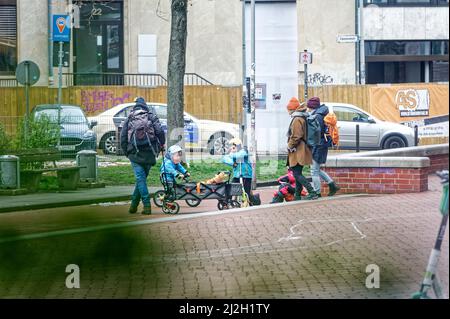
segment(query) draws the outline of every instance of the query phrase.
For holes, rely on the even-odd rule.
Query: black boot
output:
[[[284,201],[284,197],[279,191],[276,196],[273,197],[271,204],[278,203],[282,203]]]
[[[336,194],[336,192],[340,190],[340,188],[334,181],[328,184],[329,188],[329,191],[328,196],[332,196]]]
[[[151,206],[144,206],[144,208],[142,212],[143,215],[151,215],[152,213]]]
[[[306,197],[307,200],[314,200],[318,198],[317,194],[316,193],[313,188],[309,182],[304,176],[300,176],[299,179],[302,185],[307,189],[308,193],[308,194]],[[296,198],[297,196],[297,191],[296,193]]]

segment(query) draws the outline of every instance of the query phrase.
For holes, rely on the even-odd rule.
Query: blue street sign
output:
[[[53,15],[53,42],[70,42],[70,16],[68,15]]]

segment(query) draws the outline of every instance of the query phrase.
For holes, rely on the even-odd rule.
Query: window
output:
[[[371,5],[388,6],[448,6],[449,2],[448,0],[365,0],[364,3],[365,6]]]
[[[16,1],[6,0],[0,0],[0,74],[12,74],[15,72],[17,64],[17,16]]]
[[[337,106],[333,107],[334,114],[335,113],[338,120],[341,121],[354,122],[358,122],[369,123],[369,117],[368,115],[357,110],[345,107],[344,107]]]

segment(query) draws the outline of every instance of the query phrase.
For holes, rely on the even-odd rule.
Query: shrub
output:
[[[16,145],[17,149],[22,149],[45,148],[54,147],[57,145],[60,135],[60,129],[57,123],[52,122],[50,118],[46,115],[40,115],[38,119],[32,118],[26,118],[22,119],[20,124],[18,127],[18,132],[16,140]]]
[[[11,146],[11,139],[7,134],[5,129],[2,123],[0,123],[0,154],[1,154],[5,151],[9,150]]]

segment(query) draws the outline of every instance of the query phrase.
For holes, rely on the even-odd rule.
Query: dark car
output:
[[[97,123],[88,121],[83,111],[79,106],[71,105],[62,105],[59,118],[60,118],[61,136],[59,148],[63,154],[71,154],[76,155],[76,153],[82,150],[96,150],[96,134],[91,130]],[[50,118],[51,122],[58,123],[58,105],[37,105],[32,112],[32,117],[36,119],[44,115]]]

